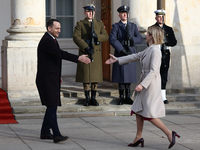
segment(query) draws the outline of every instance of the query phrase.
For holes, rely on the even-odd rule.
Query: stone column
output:
[[[157,0],[145,1],[147,0],[131,0],[129,1],[130,5],[130,10],[129,15],[130,13],[129,20],[137,25],[140,30],[141,31],[145,30],[151,25],[155,23],[155,16],[154,12],[157,8]]]
[[[35,83],[36,72],[37,66],[37,46],[39,41],[46,30],[45,27],[45,0],[11,0],[11,27],[6,31],[10,33],[10,35],[6,36],[3,41],[1,49],[2,65],[2,87],[8,94],[10,100],[16,100],[16,99],[38,95]]]

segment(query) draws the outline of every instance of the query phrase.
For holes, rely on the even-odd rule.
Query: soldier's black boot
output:
[[[85,91],[85,101],[84,106],[89,106],[90,104],[90,102],[89,91]]]
[[[95,97],[96,99],[96,90],[91,90],[91,99],[90,104],[94,106],[99,106],[99,104],[96,100]]]
[[[118,105],[123,105],[124,101],[124,89],[119,89],[119,98]]]
[[[131,98],[130,97],[130,89],[125,89],[125,99],[124,104],[133,104],[133,102]]]

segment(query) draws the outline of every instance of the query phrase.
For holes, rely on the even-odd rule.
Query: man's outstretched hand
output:
[[[82,62],[86,64],[92,63],[91,62],[91,61],[87,56],[89,55],[81,55],[80,57],[79,55],[78,61]]]

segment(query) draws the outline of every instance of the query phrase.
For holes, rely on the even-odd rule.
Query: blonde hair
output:
[[[155,25],[149,27],[147,33],[148,31],[149,35],[151,35],[153,38],[153,43],[156,45],[163,44],[164,42],[164,31],[159,27]]]

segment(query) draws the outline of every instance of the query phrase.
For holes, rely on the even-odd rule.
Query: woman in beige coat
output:
[[[139,82],[135,89],[135,91],[139,92],[131,108],[131,116],[134,112],[136,115],[137,127],[137,131],[135,139],[127,146],[135,147],[141,144],[142,148],[144,145],[144,140],[142,137],[142,132],[143,128],[144,120],[147,120],[160,129],[165,133],[169,140],[170,144],[168,148],[171,148],[175,143],[175,137],[181,137],[177,133],[168,129],[162,122],[159,118],[165,116],[165,109],[164,104],[162,100],[161,89],[161,79],[159,71],[160,71],[161,59],[161,55],[160,46],[163,42],[164,35],[162,29],[156,26],[150,26],[148,30],[146,37],[146,42],[150,45],[144,51],[134,54],[122,57],[117,58],[110,54],[110,58],[104,63],[111,64],[118,61],[120,65],[136,61],[140,61],[142,68]]]

